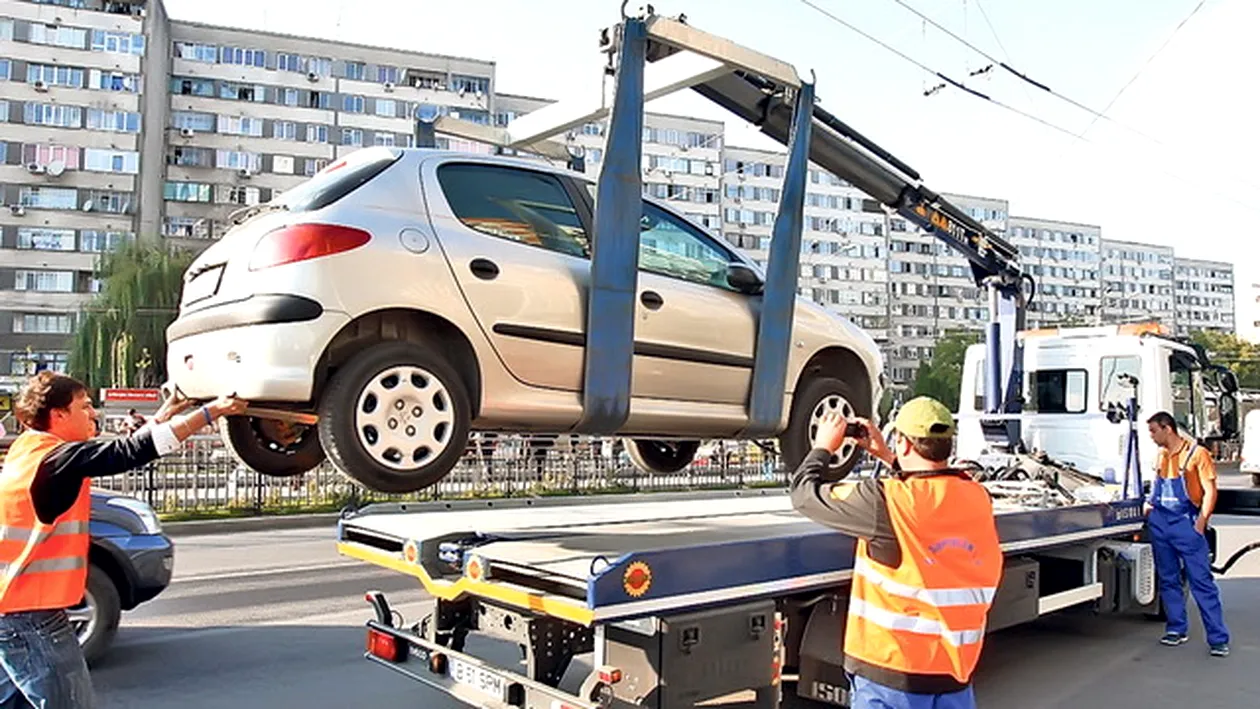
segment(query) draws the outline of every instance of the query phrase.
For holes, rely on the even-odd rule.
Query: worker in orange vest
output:
[[[986,618],[1002,574],[1003,558],[988,490],[963,472],[949,468],[955,430],[953,416],[943,404],[922,396],[904,404],[894,421],[895,440],[890,448],[880,431],[867,420],[847,421],[833,413],[820,420],[812,448],[790,482],[794,508],[814,520],[858,539],[844,642],[845,668],[851,683],[850,706],[854,709],[971,709],[976,705],[970,681],[982,649]],[[828,484],[823,478],[831,457],[848,437],[892,468],[895,477]]]
[[[80,603],[84,595],[88,568],[91,478],[131,471],[176,449],[179,443],[218,417],[243,413],[246,402],[227,396],[191,412],[176,416],[190,405],[186,400],[168,400],[154,417],[156,422],[130,437],[95,441],[96,413],[85,385],[70,377],[46,370],[29,379],[13,406],[24,431],[9,447],[0,476],[0,707],[25,706],[54,709],[81,709],[93,706],[94,699],[86,662],[65,610]]]

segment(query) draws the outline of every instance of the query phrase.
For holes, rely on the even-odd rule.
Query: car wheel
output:
[[[220,435],[226,447],[247,467],[259,473],[273,477],[292,477],[311,471],[326,459],[315,427],[288,423],[277,420],[243,416],[228,417],[220,429]]]
[[[643,472],[662,474],[675,473],[685,469],[693,460],[700,446],[700,441],[683,441],[640,439],[632,439],[625,442],[627,451],[633,464]]]
[[[440,355],[421,345],[407,342],[393,342],[376,345],[341,367],[333,376],[320,401],[319,435],[332,462],[345,474],[376,492],[392,493],[415,492],[437,483],[456,465],[466,449],[470,432],[471,404],[464,383],[453,368]]]
[[[89,568],[84,598],[78,606],[68,609],[67,614],[86,659],[90,663],[100,658],[111,644],[119,624],[121,613],[121,602],[118,590],[109,575],[93,563]]]
[[[846,418],[870,417],[870,403],[859,400],[854,393],[854,388],[846,382],[837,378],[822,376],[810,380],[794,394],[788,426],[779,439],[783,465],[790,471],[799,466],[811,449],[818,424],[825,414],[835,412]],[[862,451],[854,442],[845,442],[832,458],[828,467],[822,476],[825,481],[836,481],[842,479],[856,466]]]

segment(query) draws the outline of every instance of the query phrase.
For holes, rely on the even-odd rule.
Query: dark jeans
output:
[[[20,612],[0,615],[0,699],[0,709],[91,709],[95,703],[87,665],[75,634],[64,610]]]

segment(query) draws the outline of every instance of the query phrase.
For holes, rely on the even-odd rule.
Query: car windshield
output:
[[[268,203],[295,212],[313,211],[329,206],[373,179],[401,158],[403,151],[384,147],[374,147],[356,151],[344,158],[330,164],[308,180]]]

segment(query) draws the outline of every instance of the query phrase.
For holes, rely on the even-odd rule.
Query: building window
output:
[[[140,114],[126,111],[109,111],[98,109],[88,109],[87,118],[87,128],[118,132],[139,133],[141,126]]]
[[[331,76],[332,61],[328,58],[308,57],[285,53],[278,53],[277,58],[277,70],[304,73],[313,73],[319,76]]]
[[[141,91],[142,85],[140,77],[136,75],[104,71],[92,69],[89,74],[88,88],[101,90],[136,93]]]
[[[388,83],[397,84],[399,80],[399,71],[397,67],[385,66],[377,66],[377,79],[378,83]]]
[[[235,47],[229,47],[225,46],[220,49],[220,63],[227,64],[249,66],[257,67],[261,68],[265,66],[265,51],[260,49],[250,49]]]
[[[21,291],[44,292],[73,292],[75,272],[67,271],[17,270],[15,274],[15,290]]]
[[[377,146],[394,147],[396,143],[396,138],[394,134],[378,132],[374,137],[374,144]]]
[[[215,202],[221,204],[234,204],[246,206],[253,206],[261,203],[261,190],[256,187],[244,187],[225,185],[215,185]]]
[[[81,49],[87,47],[87,30],[54,25],[30,24],[28,34],[28,41],[35,44],[39,44]]]
[[[143,35],[124,32],[93,30],[92,35],[91,50],[108,53],[129,54],[143,56],[145,52],[145,39]]]
[[[15,314],[13,320],[13,332],[28,334],[68,334],[72,332],[72,317],[68,315],[26,314]]]
[[[177,42],[175,45],[175,56],[179,58],[208,63],[217,63],[219,53],[217,45]]]
[[[69,106],[53,104],[26,103],[24,111],[24,120],[26,124],[60,127],[72,127],[77,128],[82,125],[82,108],[75,106]]]
[[[344,79],[360,81],[364,80],[366,69],[366,65],[361,62],[345,61],[343,75]]]
[[[14,23],[10,20],[0,20],[0,41],[12,41],[14,37]]]
[[[297,89],[287,88],[278,91],[277,103],[288,106],[297,106],[299,101],[299,94]]]
[[[326,167],[328,163],[328,159],[321,159],[309,158],[304,160],[304,166],[303,173],[307,176],[313,176]]]
[[[234,116],[218,115],[217,132],[221,134],[259,137],[263,135],[264,123],[262,119],[242,116]]]
[[[10,374],[19,376],[34,374],[40,371],[47,370],[62,373],[66,373],[68,365],[68,352],[34,352],[28,355],[24,353],[13,353],[10,362]]]
[[[132,197],[131,193],[107,191],[92,191],[84,205],[85,211],[99,211],[114,214],[130,214]]]
[[[120,151],[103,149],[85,148],[84,153],[84,169],[89,171],[131,174],[137,174],[139,167],[139,153],[131,151]]]
[[[374,110],[376,115],[386,117],[393,117],[397,116],[397,102],[391,99],[381,99],[377,98],[375,102]]]
[[[116,250],[123,243],[131,239],[133,234],[127,232],[92,230],[82,230],[80,237],[80,250],[84,252],[99,253]]]
[[[19,205],[34,208],[72,210],[77,209],[77,192],[74,188],[22,187],[19,193]]]
[[[210,238],[214,223],[207,219],[191,217],[166,217],[163,221],[162,232],[164,236],[173,237],[205,239]]]
[[[54,162],[59,162],[67,169],[79,169],[79,148],[50,144],[24,144],[22,151],[22,164],[35,164],[45,167]]]
[[[261,154],[244,151],[218,150],[216,154],[216,168],[243,169],[253,172],[258,172],[261,168]]]
[[[273,123],[272,137],[276,139],[293,141],[297,141],[297,126],[295,123],[286,121],[278,121]]]
[[[343,111],[353,113],[363,113],[365,109],[365,102],[363,96],[345,95],[343,98]]]
[[[453,75],[452,78],[451,90],[460,93],[467,93],[484,94],[489,92],[489,78],[457,75]]]
[[[313,143],[328,143],[328,127],[324,125],[312,125],[306,126],[306,142]]]
[[[172,201],[207,203],[211,202],[212,196],[212,189],[210,184],[183,182],[167,182],[164,186],[164,199]]]
[[[75,234],[73,229],[63,229],[41,228],[18,228],[17,248],[21,249],[47,251],[75,251]]]
[[[362,146],[363,142],[363,131],[359,129],[349,128],[344,128],[342,131],[341,145]]]
[[[172,93],[180,95],[192,95],[206,97],[212,97],[215,95],[213,82],[209,80],[198,79],[182,77],[173,77],[170,84]]]
[[[295,161],[293,157],[276,155],[272,157],[272,172],[280,174],[294,174]]]
[[[30,64],[27,68],[27,83],[34,84],[38,82],[51,86],[59,86],[75,88],[82,88],[84,84],[84,73],[82,69],[70,67],[35,64]]]
[[[206,148],[198,148],[182,146],[172,146],[167,155],[167,164],[185,167],[212,167],[212,152]]]
[[[263,102],[265,97],[265,91],[263,87],[258,87],[250,85],[244,85],[225,82],[219,87],[219,97],[224,99],[246,101]]]

